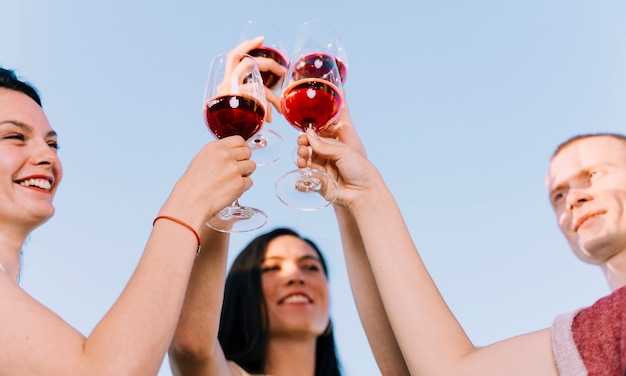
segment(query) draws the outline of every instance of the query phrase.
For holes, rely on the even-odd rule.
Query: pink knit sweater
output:
[[[553,352],[560,375],[569,376],[624,376],[626,372],[626,286],[625,286],[602,298],[589,307],[558,316],[555,320],[551,330]]]

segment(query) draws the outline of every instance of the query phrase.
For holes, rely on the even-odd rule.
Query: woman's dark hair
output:
[[[266,249],[270,241],[280,236],[287,235],[295,236],[307,242],[318,253],[324,272],[328,278],[327,265],[318,247],[310,240],[302,237],[296,232],[287,228],[277,228],[252,240],[237,257],[232,264],[226,280],[223,305],[220,322],[218,337],[225,354],[226,358],[236,363],[250,373],[264,373],[265,361],[269,338],[268,331],[267,308],[262,289],[261,274],[261,265],[264,258]],[[336,376],[340,374],[332,326],[330,322],[328,330],[317,338],[316,352],[315,375],[322,376]]]
[[[19,79],[13,70],[11,70],[0,67],[0,88],[4,88],[25,94],[36,102],[40,106],[42,106],[41,99],[37,91],[34,86],[26,82]]]

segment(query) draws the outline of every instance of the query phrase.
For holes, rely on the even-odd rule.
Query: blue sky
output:
[[[26,245],[22,281],[24,289],[87,335],[120,293],[139,259],[156,213],[189,161],[204,143],[214,140],[202,120],[202,95],[211,57],[234,46],[247,19],[271,19],[280,27],[289,47],[300,23],[317,17],[334,23],[344,42],[350,62],[346,100],[372,161],[378,166],[398,200],[414,239],[444,297],[474,343],[482,345],[550,325],[556,314],[589,304],[610,291],[599,269],[576,260],[560,233],[546,197],[544,179],[549,157],[558,143],[575,134],[600,131],[626,131],[626,7],[623,1],[536,0],[520,1],[411,1],[359,2],[342,0],[307,2],[120,1],[7,1],[3,2],[0,29],[0,65],[14,69],[40,89],[49,119],[58,132],[66,175],[55,200],[57,215],[32,235]],[[233,257],[253,236],[277,226],[291,226],[317,241],[329,260],[331,272],[332,314],[345,375],[378,375],[352,300],[332,209],[303,213],[284,207],[272,193],[275,179],[294,165],[288,153],[277,163],[256,169],[253,186],[240,200],[265,210],[271,219],[264,230],[232,236]],[[290,150],[298,133],[280,118],[267,126],[283,135]],[[171,375],[166,362],[159,375]]]

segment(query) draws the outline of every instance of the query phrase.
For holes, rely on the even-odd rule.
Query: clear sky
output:
[[[202,95],[211,57],[236,45],[242,25],[250,18],[272,19],[282,30],[289,47],[299,23],[320,17],[333,23],[341,34],[349,57],[347,102],[372,161],[379,167],[401,207],[413,237],[444,297],[472,340],[479,346],[550,325],[556,314],[587,305],[610,291],[599,269],[576,260],[559,231],[545,193],[544,178],[550,155],[558,143],[575,134],[602,131],[625,132],[626,124],[626,4],[623,0],[427,1],[390,0],[386,1],[320,0],[315,2],[189,1],[83,1],[3,0],[0,12],[0,65],[14,70],[39,88],[49,120],[58,132],[65,175],[55,200],[57,215],[32,235],[25,246],[22,287],[86,335],[113,303],[133,271],[151,228],[151,223],[176,180],[202,145],[213,140],[202,119]],[[260,231],[232,236],[232,257],[252,238],[276,226],[291,226],[318,242],[328,259],[331,271],[332,312],[340,355],[346,375],[378,375],[351,296],[332,209],[303,213],[284,207],[272,193],[275,179],[294,165],[288,153],[277,164],[259,167],[253,175],[255,184],[240,201],[266,210],[271,220]],[[267,126],[282,134],[290,151],[298,133],[280,117]],[[166,360],[159,375],[171,375]]]

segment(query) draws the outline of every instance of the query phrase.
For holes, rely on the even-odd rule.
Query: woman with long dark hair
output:
[[[333,376],[341,374],[335,348],[332,326],[328,314],[328,291],[326,263],[314,243],[301,237],[293,230],[281,228],[260,236],[252,241],[235,260],[226,279],[229,235],[205,228],[201,235],[203,243],[211,246],[200,254],[195,263],[180,319],[169,353],[170,364],[175,375],[199,375],[212,376],[258,374],[270,374],[274,376]],[[360,315],[363,323],[369,328],[368,339],[374,356],[382,374],[405,375],[409,373],[387,318],[377,289],[361,289],[357,286],[371,286],[374,277],[368,264],[349,273],[354,297],[359,307],[366,307]],[[351,213],[343,207],[334,205],[346,261],[361,263],[364,249],[358,227]],[[345,143],[363,158],[367,154],[356,132],[345,103],[337,123],[325,130],[324,135]],[[270,70],[277,74],[285,74],[284,69],[270,58],[257,58],[260,70]],[[247,52],[262,45],[262,37],[242,42],[232,52]],[[268,89],[267,99],[280,111],[279,98]]]
[[[318,247],[310,240],[303,238],[292,229],[277,228],[252,240],[233,262],[223,288],[219,288],[216,278],[220,275],[217,264],[225,269],[226,252],[213,248],[199,255],[195,267],[198,271],[192,280],[170,352],[170,359],[175,375],[241,375],[246,373],[280,375],[341,375],[329,312],[329,298],[327,265]],[[217,245],[227,243],[228,235],[216,233],[207,228],[203,233],[203,244]],[[223,290],[223,303],[220,314],[217,308]]]

